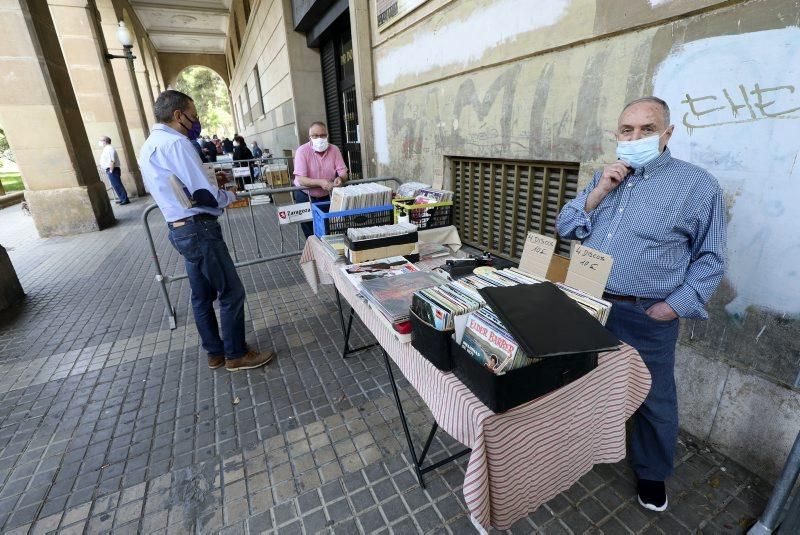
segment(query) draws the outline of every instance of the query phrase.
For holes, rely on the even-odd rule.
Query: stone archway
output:
[[[180,71],[175,77],[175,81],[169,87],[184,92],[194,99],[200,120],[203,125],[204,134],[212,135],[217,133],[221,136],[232,135],[235,131],[235,122],[233,118],[233,112],[229,96],[229,90],[228,86],[218,72],[203,65],[189,65]]]
[[[182,53],[166,53],[158,52],[158,61],[161,67],[163,79],[168,87],[174,87],[176,81],[179,74],[188,67],[193,66],[200,66],[209,68],[220,76],[227,86],[231,85],[226,60],[224,54]]]

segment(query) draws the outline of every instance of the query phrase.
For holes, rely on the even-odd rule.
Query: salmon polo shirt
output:
[[[310,141],[297,148],[294,160],[294,186],[301,187],[297,177],[302,176],[314,179],[325,179],[333,182],[336,177],[345,173],[347,169],[340,151],[337,146],[330,144],[326,151],[322,153],[315,152]],[[329,194],[324,188],[316,187],[306,191],[312,197],[324,197]]]

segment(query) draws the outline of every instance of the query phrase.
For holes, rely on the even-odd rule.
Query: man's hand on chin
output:
[[[646,314],[653,319],[659,321],[670,321],[678,317],[677,313],[672,308],[669,304],[664,301],[656,303],[646,310]]]

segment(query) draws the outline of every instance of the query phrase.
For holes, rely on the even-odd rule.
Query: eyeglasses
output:
[[[310,137],[310,139],[322,139],[327,138],[327,134],[312,134],[308,137]]]

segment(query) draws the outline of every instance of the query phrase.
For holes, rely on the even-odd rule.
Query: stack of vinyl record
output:
[[[462,287],[453,283],[449,283],[442,286],[424,289],[417,292],[412,296],[411,310],[417,317],[436,329],[442,331],[452,331],[454,327],[454,320],[456,316],[463,315],[477,310],[483,305],[483,301],[475,298],[464,291]]]
[[[518,343],[490,307],[484,306],[479,310],[470,314],[460,344],[466,353],[494,374],[500,374],[529,365],[538,361],[539,359],[528,358]]]
[[[602,325],[606,324],[612,306],[610,302],[593,296],[587,293],[572,287],[560,283],[556,283],[557,287],[580,305],[585,310],[599,321]]]
[[[331,195],[330,211],[333,212],[367,208],[378,206],[391,205],[392,193],[392,189],[383,185],[372,183],[367,183],[363,184],[358,184],[342,187],[334,188]]]
[[[441,285],[445,282],[442,278],[430,272],[417,271],[402,274],[388,278],[379,278],[361,281],[362,296],[393,325],[404,322],[408,322],[410,307],[414,293],[420,290]]]

